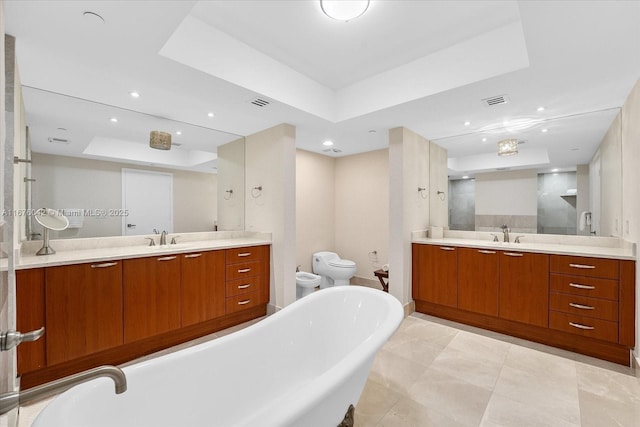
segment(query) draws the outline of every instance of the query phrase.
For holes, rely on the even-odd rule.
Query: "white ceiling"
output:
[[[403,125],[445,147],[460,165],[482,155],[481,164],[462,171],[491,169],[496,166],[495,142],[505,134],[477,134],[481,129],[516,120],[529,120],[531,127],[514,135],[525,142],[515,161],[526,164],[526,151],[547,151],[549,167],[565,167],[587,162],[640,74],[640,1],[373,1],[368,13],[346,24],[324,17],[317,1],[82,1],[5,1],[7,33],[16,36],[21,79],[26,85],[244,136],[284,122],[297,126],[297,147],[322,153],[324,139],[332,139],[343,156],[387,147],[387,129]],[[511,102],[495,107],[483,107],[481,99],[506,94]],[[82,17],[84,10],[99,13],[106,21],[103,25]],[[258,108],[247,102],[258,95],[272,101],[268,107]],[[81,155],[86,146],[68,144],[66,155]],[[36,107],[25,104],[32,128],[39,125],[36,116],[29,115]],[[128,96],[131,89],[142,93],[138,100]],[[213,142],[204,151],[216,151]],[[215,118],[206,117],[209,111],[215,112]]]

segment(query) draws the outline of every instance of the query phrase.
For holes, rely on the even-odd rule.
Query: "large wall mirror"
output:
[[[62,211],[71,223],[66,230],[52,233],[52,238],[76,238],[151,234],[155,230],[173,233],[244,229],[244,138],[230,133],[167,119],[29,87],[23,87],[24,106],[28,133],[26,140],[28,157],[31,161],[23,178],[26,212],[44,207]],[[171,134],[171,148],[166,150],[150,148],[150,137],[152,130]],[[42,239],[42,228],[26,214],[22,232],[23,239]]]
[[[505,223],[515,232],[574,235],[620,236],[622,207],[621,192],[621,126],[618,107],[540,121],[525,118],[505,121],[498,119],[495,124],[479,131],[440,139],[433,141],[449,150],[449,225],[452,230],[496,231]],[[517,139],[517,154],[498,156],[498,141]]]

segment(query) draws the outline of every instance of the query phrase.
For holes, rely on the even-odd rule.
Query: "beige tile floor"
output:
[[[356,427],[431,427],[481,426],[486,427],[567,426],[602,427],[617,426],[640,427],[640,381],[629,368],[549,347],[415,313],[404,320],[398,331],[378,353],[356,411]],[[150,358],[197,344],[235,331],[256,322],[252,321],[146,357]],[[19,427],[29,427],[48,400],[21,408]]]

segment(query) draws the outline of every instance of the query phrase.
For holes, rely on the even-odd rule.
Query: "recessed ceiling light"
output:
[[[465,121],[464,124],[464,126],[468,126],[472,123],[469,121]]]
[[[371,130],[369,130],[368,133],[376,133],[377,131],[373,129]]]
[[[116,117],[112,117],[111,119],[110,117],[110,121],[114,123],[118,122],[118,119]]]
[[[466,175],[461,178],[463,179],[467,179],[470,177]]]
[[[325,146],[332,146],[334,143],[332,141],[328,140],[326,141],[324,141],[323,144]]]
[[[559,169],[557,168],[555,168],[550,171],[554,172],[558,172]]]
[[[103,24],[105,23],[105,19],[100,15],[94,12],[89,11],[85,11],[84,13],[83,11],[83,16],[87,22],[90,22]]]
[[[543,106],[537,108],[538,113],[539,112],[541,112],[545,110],[545,107],[541,107]]]
[[[182,135],[182,132],[180,131],[176,131],[176,135]]]
[[[357,18],[366,12],[370,4],[370,0],[354,0],[350,1],[334,0],[320,0],[320,5],[323,12],[329,17],[337,20],[348,21]]]
[[[139,92],[135,91],[133,91],[129,92],[129,93],[132,98],[139,98],[140,96]]]
[[[487,140],[487,138],[482,138],[482,142],[486,142]]]
[[[214,117],[214,113],[210,112],[208,113],[208,117],[210,117],[210,118]]]
[[[545,128],[540,131],[543,133],[547,133],[548,131],[549,130]]]

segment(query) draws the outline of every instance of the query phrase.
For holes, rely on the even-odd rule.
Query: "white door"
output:
[[[173,177],[171,173],[163,173],[150,171],[130,169],[122,169],[123,207],[124,211],[123,220],[123,235],[130,235],[153,234],[154,228],[160,232],[165,230],[169,233],[173,233]]]

